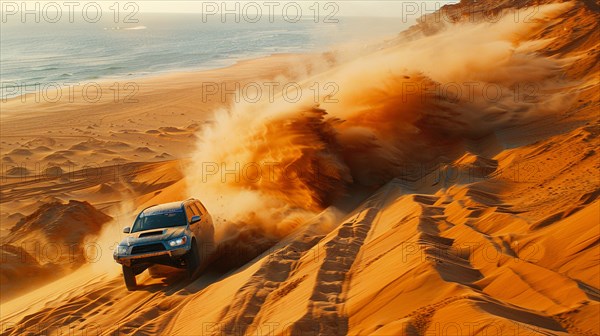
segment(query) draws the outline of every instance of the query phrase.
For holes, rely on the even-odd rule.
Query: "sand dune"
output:
[[[359,55],[348,55],[342,50],[322,55],[282,55],[242,62],[229,68],[140,79],[139,103],[127,105],[102,100],[94,105],[2,102],[1,155],[9,167],[2,172],[0,212],[1,230],[2,335],[78,333],[144,335],[588,335],[600,335],[600,245],[600,191],[598,149],[600,94],[598,78],[599,6],[594,1],[544,2],[531,22],[514,22],[515,13],[529,13],[531,2],[464,2],[441,9],[454,22],[425,20],[391,40],[366,49]],[[201,198],[215,218],[219,245],[212,264],[193,282],[174,270],[154,279],[146,272],[139,276],[140,290],[128,293],[111,254],[122,235],[121,230],[142,207],[189,197]],[[199,99],[200,79],[222,83],[293,79],[303,86],[323,80],[339,83],[338,100],[287,102],[278,91],[274,102],[249,104]],[[202,163],[268,162],[295,168],[294,179],[277,169],[268,179],[225,179],[219,174],[206,176]],[[71,264],[61,256],[55,263],[23,242],[95,244],[102,253]],[[489,102],[477,88],[474,97],[455,99],[438,91],[405,96],[407,87],[427,88],[465,82],[501,88],[506,93]],[[539,91],[533,99],[513,88],[533,82]],[[493,13],[499,20],[484,20]]]

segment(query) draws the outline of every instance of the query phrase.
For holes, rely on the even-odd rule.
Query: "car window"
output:
[[[205,215],[204,214],[204,213],[201,208],[199,208],[197,203],[194,203],[193,206],[196,211],[196,213],[197,213],[201,216]]]
[[[189,204],[185,206],[186,213],[188,222],[190,222],[192,217],[195,215],[196,215],[194,211],[190,206]]]
[[[182,210],[175,211],[156,213],[147,215],[143,213],[139,216],[134,223],[133,227],[131,232],[135,232],[168,227],[183,226],[187,224],[185,220],[185,216]]]

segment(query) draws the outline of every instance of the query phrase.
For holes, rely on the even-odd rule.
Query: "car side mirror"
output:
[[[131,229],[130,227],[126,227],[123,229],[123,233],[128,233],[126,234],[130,233]]]
[[[192,216],[192,217],[190,221],[190,224],[193,224],[199,222],[201,220],[201,216],[197,215],[196,215]]]

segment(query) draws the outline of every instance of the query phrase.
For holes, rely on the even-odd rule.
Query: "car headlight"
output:
[[[184,245],[187,241],[187,236],[184,236],[168,241],[169,246],[173,247],[178,246]]]
[[[117,254],[120,255],[127,254],[128,247],[127,246],[123,246],[119,245],[117,248]]]

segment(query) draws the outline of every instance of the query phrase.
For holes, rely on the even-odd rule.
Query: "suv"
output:
[[[128,235],[118,246],[113,255],[117,263],[122,264],[123,277],[128,290],[133,290],[137,287],[136,276],[154,265],[164,265],[187,270],[188,277],[192,278],[202,265],[201,260],[206,261],[206,256],[203,252],[207,252],[206,248],[200,250],[200,246],[211,248],[214,243],[214,226],[210,215],[200,201],[193,199],[151,206],[146,208],[139,213],[132,227],[125,227],[122,231]]]

